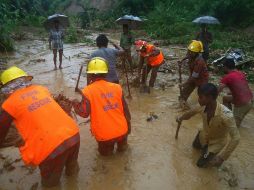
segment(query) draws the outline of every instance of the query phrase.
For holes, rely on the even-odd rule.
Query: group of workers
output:
[[[13,121],[24,142],[18,145],[23,159],[26,164],[40,167],[42,186],[54,186],[58,184],[64,167],[67,175],[76,175],[79,169],[78,160],[80,141],[79,129],[74,120],[65,113],[52,97],[49,91],[43,86],[32,84],[32,76],[27,75],[24,71],[14,66],[2,72],[1,77],[1,92],[7,97],[2,106],[2,111],[0,115],[0,145],[3,141]],[[128,29],[128,25],[124,25],[120,46],[113,43],[114,48],[108,48],[109,39],[104,35],[99,35],[96,40],[98,48],[92,55],[87,67],[87,86],[81,91],[82,101],[73,100],[72,105],[77,114],[85,118],[90,116],[91,122],[91,132],[98,144],[98,150],[101,155],[106,156],[113,154],[115,144],[117,144],[117,151],[125,151],[128,146],[128,136],[131,132],[131,115],[122,91],[116,69],[117,56],[123,56],[130,64],[131,72],[133,68],[131,57],[131,46],[135,45],[140,56],[140,62],[138,68],[138,78],[142,85],[146,85],[146,79],[151,70],[151,76],[148,87],[153,87],[157,76],[158,68],[165,62],[162,51],[155,46],[142,40],[135,41]],[[224,60],[224,68],[227,74],[221,81],[219,88],[208,82],[209,76],[206,61],[203,57],[203,45],[201,41],[194,40],[188,47],[188,52],[185,59],[188,63],[190,71],[189,79],[181,85],[182,91],[180,97],[181,101],[186,101],[192,92],[197,89],[200,105],[176,118],[179,123],[190,118],[197,113],[201,113],[203,120],[203,129],[199,131],[193,143],[194,148],[200,149],[202,153],[197,163],[198,167],[219,166],[227,159],[237,146],[240,138],[238,128],[246,114],[251,110],[253,96],[243,73],[236,70],[233,58]],[[224,103],[228,105],[234,104],[233,112],[217,101],[217,97],[224,87],[228,87],[231,91],[231,95],[224,97]],[[54,57],[54,64],[56,69],[56,52],[62,53],[62,48],[53,40],[62,39],[62,35],[52,34]],[[229,142],[227,138],[229,134],[231,138]],[[60,59],[60,68],[62,63]],[[58,24],[56,21],[56,29]]]

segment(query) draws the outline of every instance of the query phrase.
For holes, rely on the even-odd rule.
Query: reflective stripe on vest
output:
[[[149,56],[147,59],[147,64],[148,64],[152,66],[157,66],[162,64],[164,59],[164,57],[161,51],[160,50],[160,54],[156,56]],[[153,52],[153,50],[155,47],[153,45],[149,44],[146,47],[146,52],[143,54],[142,52],[141,56],[144,56]]]
[[[83,93],[90,102],[91,110],[90,118],[91,116],[91,132],[95,137],[97,141],[105,141],[113,139],[121,136],[126,134],[128,129],[127,124],[126,117],[125,119],[124,112],[122,102],[122,90],[120,85],[108,82],[103,80],[96,81],[83,89]]]
[[[79,130],[76,124],[62,109],[54,100],[51,96],[48,90],[41,86],[33,85],[26,88],[20,89],[16,91],[3,103],[2,108],[11,115],[14,119],[14,123],[20,134],[25,142],[24,146],[20,147],[20,151],[23,159],[26,164],[38,165],[58,146],[64,141],[73,136],[79,132]]]

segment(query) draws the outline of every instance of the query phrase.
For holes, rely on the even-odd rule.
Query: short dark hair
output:
[[[223,61],[223,66],[226,67],[231,70],[235,69],[235,63],[233,58],[225,58]]]
[[[106,36],[107,35],[101,34],[96,38],[96,41],[97,47],[107,47],[108,45],[109,40],[108,39]]]
[[[214,100],[216,100],[218,96],[218,91],[217,87],[213,84],[212,83],[209,83],[201,85],[198,89],[198,95],[211,96],[212,96]]]

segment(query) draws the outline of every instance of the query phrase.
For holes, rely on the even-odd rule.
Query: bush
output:
[[[73,26],[70,26],[66,31],[65,38],[65,42],[68,43],[77,43],[79,41],[77,31]]]

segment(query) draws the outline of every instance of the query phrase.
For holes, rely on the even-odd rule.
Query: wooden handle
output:
[[[80,69],[77,82],[75,89],[75,92],[78,92],[79,89],[78,88],[79,83],[81,75],[83,68],[83,64],[80,68]]]
[[[122,61],[123,68],[125,73],[127,85],[128,91],[128,98],[131,99],[132,98],[130,88],[129,82],[128,75],[125,63],[126,63],[126,58],[124,57]]]
[[[178,139],[178,136],[179,130],[181,126],[181,122],[178,122],[177,131],[176,129],[175,139]]]
[[[182,84],[182,64],[181,66],[182,62],[178,62],[178,66],[179,78],[179,84]],[[182,89],[183,88],[179,87],[180,91],[180,95],[182,98]]]

